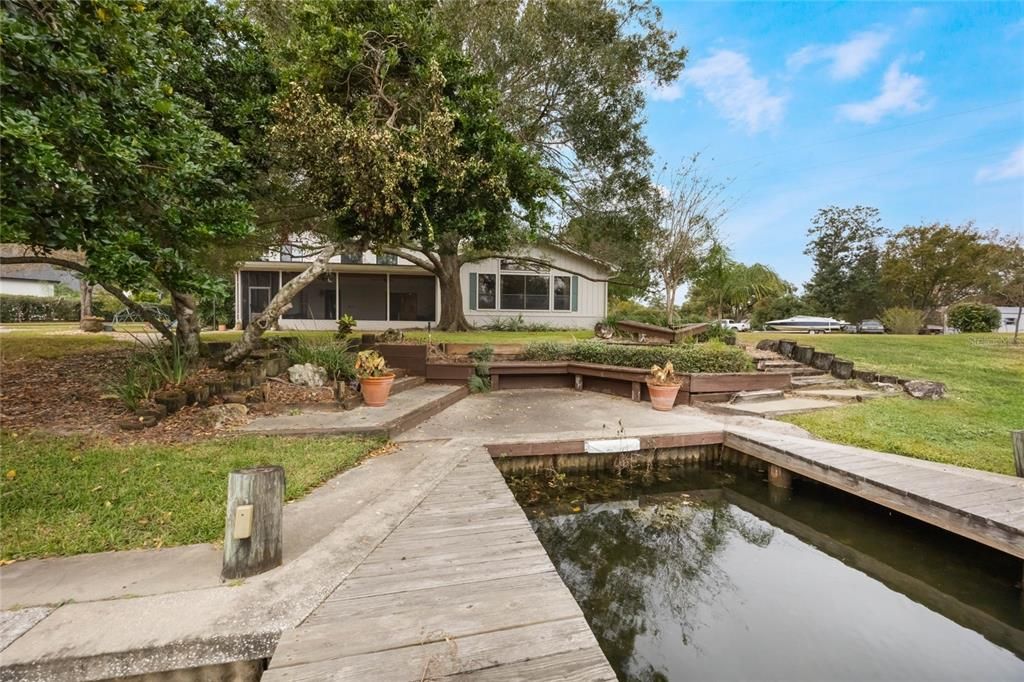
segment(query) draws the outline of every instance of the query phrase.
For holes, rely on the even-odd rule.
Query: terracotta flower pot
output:
[[[381,377],[365,377],[360,379],[360,388],[365,404],[371,407],[381,407],[386,404],[390,390],[395,378],[393,374]]]
[[[655,410],[662,411],[670,411],[673,409],[677,395],[680,389],[680,384],[664,385],[653,384],[648,382],[647,384],[651,399],[652,406]]]

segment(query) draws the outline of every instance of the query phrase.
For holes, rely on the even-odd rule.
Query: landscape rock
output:
[[[614,334],[614,330],[613,326],[604,322],[595,323],[594,332],[595,337],[602,339],[610,339]]]
[[[793,341],[781,340],[778,343],[778,348],[777,352],[781,355],[788,358],[792,358],[796,345]]]
[[[778,348],[780,342],[776,340],[765,339],[760,341],[756,344],[756,350],[763,350],[777,352]]]
[[[846,380],[851,378],[854,367],[854,362],[840,359],[835,359],[832,364],[830,369],[832,376],[837,377],[835,378]]]
[[[308,363],[290,366],[288,370],[289,380],[294,384],[312,387],[321,387],[325,385],[327,381],[327,373],[325,368]]]
[[[916,399],[924,399],[937,400],[943,397],[945,392],[945,384],[938,382],[923,380],[908,380],[903,385],[904,391]]]
[[[244,404],[228,403],[212,406],[202,412],[200,419],[206,427],[217,429],[242,418],[248,413],[248,409]]]
[[[376,337],[378,343],[399,343],[403,341],[404,337],[404,333],[398,329],[390,328]]]
[[[893,383],[877,381],[870,383],[874,388],[882,392],[895,392],[899,390],[899,386]]]

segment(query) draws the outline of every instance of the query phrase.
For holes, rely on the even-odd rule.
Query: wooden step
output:
[[[396,378],[391,388],[390,395],[395,395],[402,392],[421,385],[425,383],[426,381],[425,377],[419,376],[405,376],[401,378]]]

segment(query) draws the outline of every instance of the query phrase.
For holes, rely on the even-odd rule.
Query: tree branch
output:
[[[133,300],[121,289],[100,281],[96,282],[103,288],[156,329],[166,338],[173,343],[175,339],[174,334],[168,326],[151,311]],[[89,275],[90,273],[88,267],[77,262],[59,258],[44,256],[0,256],[0,265],[6,265],[32,263],[48,264]]]

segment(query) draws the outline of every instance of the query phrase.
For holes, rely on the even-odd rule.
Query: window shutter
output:
[[[469,310],[477,310],[477,273],[469,273]]]
[[[573,274],[571,282],[571,308],[572,312],[578,312],[578,303],[579,281],[579,277]]]

